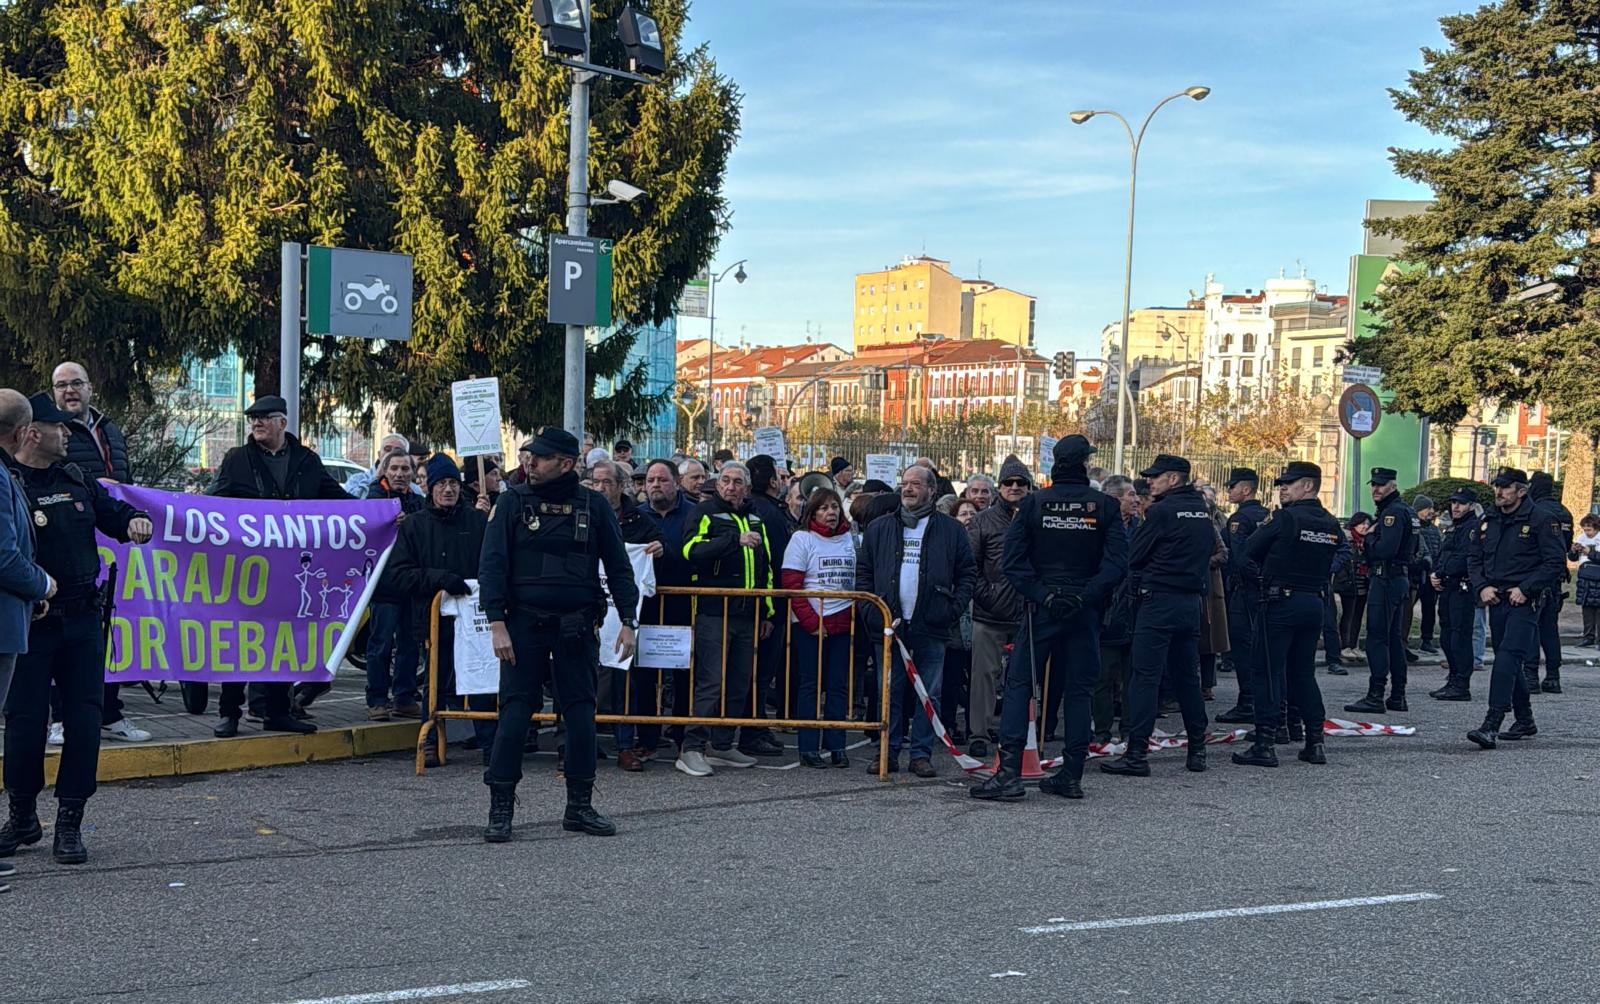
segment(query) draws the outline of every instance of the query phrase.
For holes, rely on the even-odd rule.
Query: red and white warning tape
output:
[[[929,694],[916,668],[910,652],[901,638],[887,627],[884,632],[893,638],[900,651],[905,671],[913,686],[936,736],[943,744],[949,753],[964,770],[970,772],[987,769],[988,765],[960,751],[951,740],[934,708]]]

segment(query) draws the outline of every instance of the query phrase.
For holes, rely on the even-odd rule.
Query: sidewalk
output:
[[[316,700],[310,710],[319,732],[307,735],[266,732],[248,718],[241,720],[240,735],[227,740],[212,736],[220,687],[212,686],[206,714],[192,715],[185,711],[177,684],[171,683],[158,704],[138,683],[123,685],[121,692],[125,715],[132,724],[153,733],[151,741],[128,744],[102,736],[98,774],[99,781],[188,775],[348,758],[416,748],[418,721],[371,722],[366,718],[364,675],[347,661],[333,682],[333,689]],[[49,747],[46,762],[46,783],[53,785],[61,747]]]

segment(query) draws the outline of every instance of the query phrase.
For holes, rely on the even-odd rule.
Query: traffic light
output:
[[[1056,380],[1065,380],[1071,378],[1075,373],[1075,352],[1056,352],[1053,358],[1053,370]]]

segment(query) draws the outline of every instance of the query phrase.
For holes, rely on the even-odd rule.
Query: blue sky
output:
[[[1392,175],[1387,147],[1436,145],[1397,114],[1386,91],[1421,64],[1420,47],[1443,45],[1436,20],[1464,4],[1384,0],[1258,0],[1203,4],[1165,0],[1020,0],[989,4],[961,0],[696,0],[686,41],[703,42],[744,93],[741,136],[725,184],[734,215],[716,264],[748,258],[749,282],[719,285],[717,342],[797,343],[810,330],[849,347],[852,276],[921,252],[951,260],[958,275],[983,277],[1036,295],[1039,348],[1094,354],[1100,329],[1120,311],[1129,147],[1120,125],[1104,116],[1074,127],[1066,117],[1073,108],[1111,108],[1138,122],[1155,102],[1194,83],[1214,89],[1208,100],[1169,103],[1151,125],[1141,152],[1133,306],[1179,303],[1212,272],[1233,292],[1302,266],[1333,293],[1346,292],[1349,255],[1359,250],[1361,212],[1366,198],[1424,198],[1429,193]],[[705,321],[684,319],[683,337],[704,337]]]

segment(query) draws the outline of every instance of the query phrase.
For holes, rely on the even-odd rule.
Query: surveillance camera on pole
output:
[[[644,197],[647,193],[643,190],[624,181],[612,178],[606,185],[606,191],[617,200],[626,203]]]

